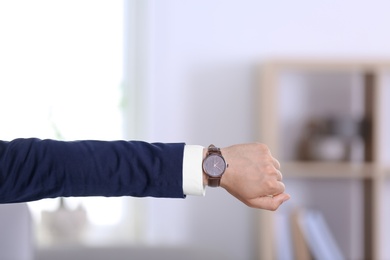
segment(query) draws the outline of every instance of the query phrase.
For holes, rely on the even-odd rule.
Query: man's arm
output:
[[[151,143],[136,141],[82,141],[66,142],[50,140],[28,139],[17,139],[10,142],[0,141],[0,203],[24,202],[46,198],[77,196],[129,196],[142,197],[146,196],[172,198],[184,198],[185,194],[182,189],[187,190],[186,185],[183,186],[183,171],[194,168],[198,175],[192,181],[197,187],[194,193],[203,194],[204,189],[203,184],[207,185],[207,180],[202,173],[201,161],[205,156],[205,149],[197,147],[194,152],[201,155],[196,157],[196,165],[184,163],[185,157],[184,143],[173,144]],[[221,186],[238,199],[249,206],[263,209],[275,210],[285,201],[289,199],[289,195],[284,193],[284,188],[279,162],[271,155],[267,146],[260,144],[240,144],[221,149],[223,155],[229,165],[221,180]]]
[[[156,143],[152,144],[138,141],[85,141],[65,142],[50,140],[28,139],[17,139],[10,142],[0,141],[0,203],[24,202],[46,198],[76,196],[132,196],[141,197],[148,196],[157,197],[180,198],[184,197],[182,186],[182,165],[184,144],[168,144]]]

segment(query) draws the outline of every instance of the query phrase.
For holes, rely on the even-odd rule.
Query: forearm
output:
[[[64,142],[49,140],[27,139],[18,139],[11,142],[0,142],[0,202],[4,203],[28,201],[44,198],[75,196],[131,196],[142,197],[146,196],[184,198],[182,184],[182,165],[184,144],[150,144],[142,142],[112,141],[113,142],[97,141]]]

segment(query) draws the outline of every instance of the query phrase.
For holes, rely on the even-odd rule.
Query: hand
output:
[[[271,154],[269,149],[266,145],[257,143],[247,144],[234,145],[226,148],[222,148],[221,151],[228,165],[228,167],[221,179],[221,186],[238,199],[247,205],[254,208],[265,209],[274,211],[285,201],[289,199],[290,195],[284,193],[285,187],[282,181],[282,175],[280,171],[280,164]]]

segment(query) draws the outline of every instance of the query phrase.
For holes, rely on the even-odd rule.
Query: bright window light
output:
[[[1,0],[0,5],[0,118],[1,122],[0,139],[7,140],[22,137],[50,138],[68,140],[92,139],[107,140],[122,139],[121,85],[123,69],[123,0],[34,0]],[[121,219],[122,209],[122,202],[116,198],[108,201],[97,198],[89,200],[80,199],[77,203],[81,203],[87,210],[91,223],[102,225],[113,225]],[[57,200],[44,200],[29,204],[34,215],[38,216],[42,210],[52,210],[59,206]]]

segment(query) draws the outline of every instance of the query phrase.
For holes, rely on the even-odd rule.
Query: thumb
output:
[[[286,193],[282,193],[274,196],[266,196],[260,197],[253,199],[249,202],[248,203],[250,207],[256,208],[274,211],[279,208],[280,205],[284,202],[290,199],[290,195]]]

